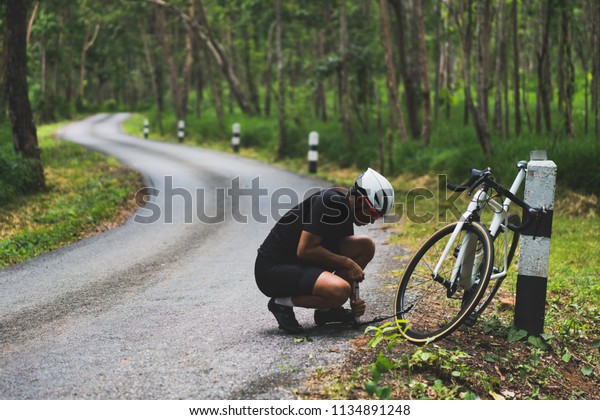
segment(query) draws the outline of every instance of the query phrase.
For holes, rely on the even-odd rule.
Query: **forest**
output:
[[[94,112],[133,111],[150,115],[153,132],[175,132],[177,120],[185,120],[199,142],[230,137],[232,122],[242,122],[243,145],[271,148],[277,159],[304,155],[309,131],[321,132],[321,156],[344,165],[371,165],[388,174],[433,170],[465,175],[465,156],[471,156],[475,164],[521,160],[533,148],[549,149],[551,158],[559,158],[560,181],[573,188],[592,192],[600,179],[580,176],[582,164],[598,169],[600,50],[600,3],[594,0],[338,0],[334,1],[232,0],[74,0],[24,1],[13,2],[25,11],[27,92],[37,125]],[[11,23],[5,11],[0,16],[4,39],[0,69],[5,86],[0,101],[2,127],[9,120],[8,79],[12,66],[8,44]],[[37,158],[15,146],[15,150],[28,157]]]

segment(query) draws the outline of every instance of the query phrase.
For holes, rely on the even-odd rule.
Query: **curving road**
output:
[[[114,156],[143,175],[151,201],[123,226],[4,270],[0,271],[0,399],[296,399],[303,382],[316,368],[339,364],[360,332],[349,328],[313,326],[311,310],[296,309],[298,320],[307,327],[308,339],[296,340],[278,330],[274,319],[266,309],[267,299],[256,288],[253,277],[255,251],[274,222],[275,203],[284,209],[312,188],[328,184],[237,156],[179,145],[143,140],[124,134],[119,127],[129,114],[101,114],[62,128],[60,137]],[[393,298],[382,293],[390,247],[382,245],[386,232],[377,225],[356,230],[371,235],[380,245],[375,260],[367,270],[367,282],[360,291],[369,305],[367,317],[389,312]]]

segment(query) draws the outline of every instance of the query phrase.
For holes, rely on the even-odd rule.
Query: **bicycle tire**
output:
[[[420,345],[439,340],[454,332],[471,313],[485,291],[491,275],[493,258],[493,241],[487,229],[478,222],[464,223],[456,242],[457,246],[449,252],[439,272],[442,276],[448,276],[456,260],[457,253],[467,232],[474,234],[477,239],[477,250],[483,252],[476,274],[478,281],[466,295],[460,286],[449,298],[449,288],[434,280],[433,271],[458,222],[455,222],[444,227],[433,234],[414,255],[407,266],[397,290],[395,301],[395,314],[396,321],[407,322],[402,334],[410,342]],[[467,269],[473,270],[473,265]]]
[[[495,279],[492,284],[487,287],[487,292],[481,299],[473,312],[474,316],[479,316],[488,306],[495,296],[506,276],[502,276]],[[509,236],[508,240],[510,244],[508,249],[507,262],[507,266],[509,268],[516,252],[521,233],[509,230]],[[503,253],[496,254],[496,251],[492,270],[492,275],[496,269],[499,272],[504,271]],[[517,226],[521,224],[521,218],[516,214],[512,214],[508,216],[507,224],[517,225]],[[509,229],[506,227],[501,227],[493,239],[495,252],[498,248],[496,241],[503,236],[504,231],[501,229]],[[502,261],[498,260],[496,257],[502,258]]]

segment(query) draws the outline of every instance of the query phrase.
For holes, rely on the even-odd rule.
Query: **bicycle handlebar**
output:
[[[491,169],[486,167],[486,170],[480,170],[473,168],[471,171],[470,178],[464,183],[460,185],[453,184],[451,183],[447,183],[447,188],[453,191],[458,192],[462,192],[468,189],[474,188],[474,187],[482,182],[480,180],[485,173],[488,172],[491,174]]]
[[[491,188],[498,192],[501,196],[505,196],[515,203],[523,209],[523,223],[519,225],[508,224],[507,227],[516,232],[522,232],[529,227],[534,220],[540,218],[542,214],[546,213],[545,207],[539,208],[533,208],[500,184],[496,183],[493,179],[491,168],[488,167],[483,170],[471,169],[471,173],[469,179],[461,185],[447,183],[447,188],[456,192],[462,192],[468,190],[469,196],[479,185],[484,184],[489,188]],[[521,165],[521,161],[517,166]]]

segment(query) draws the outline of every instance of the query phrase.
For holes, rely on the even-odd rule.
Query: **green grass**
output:
[[[47,183],[47,191],[33,194],[15,195],[0,206],[0,268],[24,261],[39,254],[64,246],[96,232],[106,229],[111,226],[133,206],[133,194],[141,185],[138,175],[120,166],[114,159],[72,143],[55,140],[51,136],[59,125],[40,126],[38,134]]]

